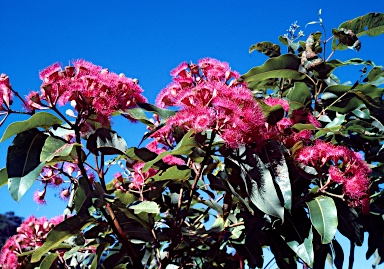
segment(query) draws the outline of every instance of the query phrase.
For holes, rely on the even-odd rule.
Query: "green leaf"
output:
[[[223,218],[221,217],[217,217],[213,224],[212,223],[212,227],[209,230],[209,232],[213,232],[218,233],[224,230],[225,222]]]
[[[343,250],[341,246],[338,242],[339,241],[334,240],[332,241],[332,245],[334,256],[334,262],[336,269],[342,269],[343,267],[344,258],[344,254]]]
[[[290,108],[293,109],[301,109],[299,108],[307,107],[311,105],[312,98],[310,92],[310,91],[305,83],[301,82],[295,82],[293,87],[288,91],[287,98],[289,99],[290,103]]]
[[[159,214],[160,213],[160,209],[158,204],[156,202],[150,201],[141,201],[137,203],[128,207],[129,209],[133,209],[135,214],[138,214],[142,212],[149,213]]]
[[[257,154],[255,154],[253,150],[243,147],[239,149],[239,157],[242,159],[232,160],[232,161],[239,165],[242,173],[241,175],[247,187],[247,192],[252,203],[264,213],[284,219],[284,207],[282,206],[276,190],[274,184],[272,176],[268,169]]]
[[[337,212],[335,204],[332,198],[324,196],[319,196],[313,200],[306,203],[309,209],[310,217],[311,221],[313,225],[320,235],[321,237],[322,244],[326,244],[330,243],[333,239],[335,235],[337,229],[338,223]]]
[[[353,242],[358,246],[360,246],[363,244],[364,236],[363,226],[357,212],[354,208],[350,207],[343,201],[335,199],[335,204],[337,208],[338,216],[338,224],[339,222],[338,228],[339,232]]]
[[[288,45],[288,41],[286,37],[280,36],[278,38],[281,43],[286,46]]]
[[[139,108],[133,108],[127,110],[123,113],[121,114],[127,114],[134,119],[139,121],[149,126],[154,127],[153,122],[150,121],[144,112],[143,109]]]
[[[9,180],[8,188],[13,199],[19,201],[24,194],[33,184],[44,166],[44,163],[40,163],[40,153],[47,137],[48,136],[36,129],[31,129],[18,134],[17,134],[12,144],[8,149],[6,166]]]
[[[363,82],[367,82],[377,86],[384,83],[384,70],[381,68],[383,67],[375,67],[371,69],[367,76],[363,81]]]
[[[191,175],[191,169],[190,169],[186,166],[173,166],[164,171],[160,171],[155,175],[148,180],[149,182],[152,178],[152,180],[157,181],[166,180],[179,181],[183,181],[189,179]]]
[[[10,193],[12,197],[15,201],[19,202],[22,197],[25,193],[33,184],[38,177],[44,167],[45,163],[41,163],[41,164],[27,174],[21,177],[12,177],[8,179],[8,188]]]
[[[31,259],[31,263],[38,262],[42,257],[45,254],[52,249],[54,249],[60,245],[64,241],[69,238],[73,236],[77,236],[80,232],[82,228],[88,224],[90,220],[88,216],[76,215],[72,217],[67,219],[60,223],[51,230],[48,234],[45,243],[41,247],[37,248],[35,252],[32,255]]]
[[[46,140],[41,152],[40,156],[40,160],[42,161],[49,162],[56,157],[65,157],[73,153],[74,146],[82,146],[79,144],[75,143],[71,144],[64,141],[60,139],[50,136],[46,139]],[[73,161],[76,157],[76,155],[71,158]]]
[[[125,205],[128,205],[138,200],[137,199],[132,193],[123,191],[121,190],[116,190],[114,193],[117,198]]]
[[[7,171],[5,166],[4,168],[0,169],[0,188],[8,183],[8,176]]]
[[[253,68],[246,73],[242,77],[245,82],[248,82],[248,87],[252,89],[257,89],[259,84],[264,82],[265,80],[273,78],[288,78],[294,80],[300,80],[304,78],[305,74],[297,71],[300,65],[300,59],[296,55],[290,54],[285,54],[268,60],[261,66]]]
[[[314,259],[314,253],[312,240],[313,238],[312,227],[309,231],[309,233],[308,237],[304,239],[304,243],[300,244],[296,241],[287,242],[288,246],[310,267],[313,267]]]
[[[80,178],[78,181],[78,185],[75,191],[74,202],[74,209],[77,211],[75,212],[79,212],[86,200],[88,195],[91,193],[91,190],[86,178],[82,177],[80,177]]]
[[[280,56],[280,46],[276,44],[271,43],[271,42],[266,41],[264,42],[260,42],[251,46],[249,49],[249,53],[251,53],[256,50],[257,51],[261,53],[263,53],[267,56],[271,57],[275,57]]]
[[[283,197],[284,201],[284,206],[286,209],[291,210],[292,202],[292,193],[288,167],[283,153],[281,144],[277,141],[269,141],[266,146],[266,149],[268,153],[268,157],[270,165],[274,178],[274,180],[278,185]]]
[[[39,269],[50,269],[54,261],[58,258],[60,254],[58,253],[50,253],[43,259],[39,267]]]
[[[138,106],[146,111],[151,112],[157,114],[163,119],[167,119],[172,116],[176,114],[176,111],[171,110],[167,109],[162,109],[158,107],[151,104],[145,103],[137,103]]]
[[[27,120],[13,123],[8,126],[5,132],[0,140],[0,142],[2,142],[11,137],[14,135],[21,133],[25,131],[39,127],[47,130],[48,129],[52,126],[54,125],[58,125],[62,123],[62,120],[51,114],[45,112],[41,112],[33,115]]]
[[[98,128],[94,133],[90,135],[87,141],[86,148],[96,155],[100,152],[105,155],[116,155],[114,154],[124,155],[127,149],[127,145],[125,140],[119,136],[116,132],[105,128]]]
[[[111,243],[105,242],[97,246],[96,253],[94,254],[96,254],[92,262],[90,269],[94,269],[98,268],[98,265],[102,256],[102,255],[105,250],[110,244]]]
[[[164,157],[170,155],[187,155],[191,154],[194,147],[196,147],[196,143],[193,137],[191,136],[195,133],[193,132],[195,131],[191,130],[186,134],[185,134],[181,141],[179,142],[173,150],[169,151],[163,152],[160,154],[154,159],[146,163],[143,168],[143,172],[147,172],[149,168]]]
[[[382,13],[368,13],[368,14],[358,17],[352,20],[346,21],[339,25],[338,29],[342,28],[349,29],[355,34],[359,37],[365,35],[371,36],[372,37],[380,35],[384,33],[384,14]]]
[[[267,120],[268,124],[272,125],[276,125],[277,122],[281,120],[284,116],[285,112],[282,106],[280,105],[276,105],[272,107],[268,107],[267,111],[264,110],[265,113],[266,111]]]

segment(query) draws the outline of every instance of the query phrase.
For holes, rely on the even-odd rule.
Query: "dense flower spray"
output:
[[[52,108],[57,104],[64,105],[70,102],[85,121],[90,118],[106,127],[109,123],[109,117],[116,111],[136,107],[137,102],[147,102],[146,98],[142,94],[143,91],[136,80],[126,77],[122,74],[119,75],[101,67],[93,64],[84,60],[77,60],[72,62],[74,66],[65,67],[64,70],[59,63],[55,63],[40,72],[40,78],[43,82],[40,93],[36,92],[31,92],[27,97],[26,107],[28,110]],[[125,116],[130,119],[129,116]]]
[[[315,168],[319,175],[324,174],[324,169],[328,168],[328,172],[329,176],[326,184],[320,189],[325,190],[332,185],[332,183],[343,185],[343,196],[348,200],[350,205],[356,207],[361,206],[363,213],[369,213],[369,192],[370,182],[369,175],[371,171],[368,164],[364,162],[359,154],[343,146],[336,146],[320,140],[316,140],[315,145],[302,148],[296,155],[296,161],[306,165],[309,165]]]
[[[181,108],[176,115],[168,120],[168,128],[172,126],[178,126],[185,129],[192,129],[198,132],[211,129],[217,132],[224,140],[229,147],[235,148],[242,144],[249,143],[257,141],[260,134],[260,129],[265,125],[265,116],[261,108],[254,98],[251,91],[247,88],[245,84],[238,82],[239,74],[231,70],[228,64],[211,58],[205,58],[198,61],[198,64],[194,64],[182,63],[170,72],[173,77],[173,82],[161,91],[156,100],[156,104],[161,107],[176,106]]]

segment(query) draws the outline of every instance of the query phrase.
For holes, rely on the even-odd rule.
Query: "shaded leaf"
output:
[[[51,266],[55,260],[59,257],[59,253],[51,253],[49,254],[45,257],[44,258],[41,263],[39,267],[41,269],[50,269],[51,267]]]
[[[156,158],[146,163],[143,168],[143,172],[147,172],[149,168],[164,157],[170,155],[187,155],[191,153],[192,153],[192,149],[196,146],[196,142],[192,136],[194,134],[193,130],[190,130],[187,134],[186,133],[180,142],[179,142],[173,150],[160,153]]]
[[[2,142],[7,139],[15,135],[31,129],[34,129],[38,127],[43,128],[47,130],[48,129],[52,126],[54,125],[58,125],[62,123],[62,120],[51,114],[44,112],[40,112],[33,115],[27,120],[18,122],[14,122],[9,125],[0,140],[0,142]]]
[[[125,140],[119,136],[116,132],[105,128],[99,128],[92,134],[88,138],[86,146],[88,150],[97,155],[99,151],[100,152],[105,155],[124,154],[127,149],[127,145]]]
[[[333,239],[335,235],[338,225],[337,212],[335,204],[332,198],[324,196],[320,196],[306,203],[309,209],[310,217],[311,221],[313,225],[320,235],[321,237],[322,244],[326,244],[330,243]]]
[[[19,201],[24,194],[33,184],[44,166],[44,163],[40,163],[40,153],[47,137],[48,136],[36,129],[31,129],[24,132],[17,134],[12,145],[8,148],[7,161],[6,167],[9,180],[9,184],[8,187],[13,199]]]
[[[167,109],[162,109],[154,105],[146,103],[137,103],[138,106],[146,111],[151,112],[157,114],[163,119],[167,119],[172,116],[175,115],[176,111],[171,110]]]
[[[344,258],[344,254],[343,250],[341,246],[338,242],[339,241],[333,240],[332,242],[332,246],[334,257],[334,264],[337,269],[342,269],[343,267]]]
[[[310,106],[312,99],[310,91],[305,83],[301,82],[295,82],[293,87],[288,91],[287,98],[289,99],[290,103],[290,108],[293,109],[299,109],[305,107]]]
[[[337,208],[338,215],[338,228],[339,232],[353,242],[358,246],[362,245],[364,237],[363,227],[359,218],[358,214],[354,208],[350,207],[343,201],[336,199],[334,201]]]

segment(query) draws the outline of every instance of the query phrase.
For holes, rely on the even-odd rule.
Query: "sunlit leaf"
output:
[[[249,49],[249,53],[251,53],[256,50],[257,51],[261,53],[263,53],[267,56],[271,57],[275,57],[280,56],[280,46],[267,41],[263,41],[265,42],[260,42],[251,46]]]
[[[64,241],[69,238],[73,236],[77,236],[80,232],[82,228],[88,224],[90,220],[88,216],[75,215],[65,220],[54,227],[48,234],[45,243],[41,247],[37,248],[35,252],[32,254],[31,261],[33,263],[38,262],[42,257],[46,253],[52,249],[54,249],[60,245]]]
[[[168,170],[158,172],[158,173],[149,179],[149,182],[152,178],[152,180],[157,181],[166,180],[179,181],[183,181],[189,179],[191,175],[191,170],[186,166],[173,166],[167,169]]]
[[[8,183],[8,176],[7,171],[5,166],[4,168],[0,169],[0,188]]]
[[[58,253],[51,253],[44,257],[44,258],[41,263],[39,267],[41,269],[50,269],[54,261],[58,258],[60,254]]]
[[[314,252],[312,240],[313,239],[312,228],[309,230],[309,234],[308,237],[304,239],[304,243],[300,244],[296,241],[287,242],[288,246],[310,267],[313,267],[314,259]]]
[[[332,198],[324,196],[320,196],[306,203],[309,209],[310,217],[312,223],[315,228],[320,235],[322,243],[326,244],[330,243],[333,239],[335,235],[337,229],[338,223],[337,212],[335,204]]]
[[[133,209],[135,214],[138,214],[142,212],[158,214],[160,211],[159,205],[155,202],[151,201],[141,201],[137,203],[129,206],[129,209]]]
[[[25,131],[39,127],[44,129],[48,129],[52,126],[54,125],[58,125],[62,123],[62,120],[51,114],[45,112],[41,112],[33,115],[27,120],[18,122],[14,122],[9,125],[0,140],[0,142],[2,142],[7,139],[13,136],[14,135],[21,133]]]
[[[53,158],[58,157],[65,157],[71,154],[73,151],[74,146],[80,146],[80,144],[74,143],[70,144],[60,139],[50,136],[46,139],[46,140],[41,152],[40,159],[42,161],[48,162],[52,161]],[[75,156],[74,155],[72,159],[76,159],[76,154]]]
[[[305,83],[301,82],[296,82],[292,88],[288,91],[287,98],[289,99],[290,103],[290,108],[293,109],[298,109],[309,106],[311,103],[312,98],[311,95],[310,91],[308,87]]]

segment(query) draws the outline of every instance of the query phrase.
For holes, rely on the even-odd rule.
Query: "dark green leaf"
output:
[[[28,130],[37,128],[38,127],[43,128],[47,130],[48,129],[52,126],[54,125],[58,125],[62,123],[62,120],[51,114],[45,112],[41,112],[33,115],[27,120],[18,122],[14,122],[8,126],[5,132],[0,140],[0,142],[2,142],[7,139],[14,135],[21,133]]]
[[[116,132],[105,128],[98,128],[94,133],[90,135],[87,141],[87,145],[86,146],[88,150],[97,155],[98,155],[98,151],[105,155],[124,154],[127,149],[127,145],[125,140],[119,136]]]
[[[377,86],[384,83],[384,70],[381,68],[383,67],[375,67],[371,69],[367,76],[363,81],[366,82],[370,83]]]
[[[59,253],[51,253],[47,255],[42,261],[39,267],[41,269],[50,269],[51,267],[51,266],[55,260],[59,257]]]
[[[41,247],[37,248],[35,252],[32,254],[31,261],[32,263],[37,262],[41,259],[42,256],[50,250],[55,248],[59,246],[62,242],[71,237],[76,236],[80,233],[81,229],[89,223],[89,218],[87,215],[86,217],[78,215],[77,215],[65,220],[53,228],[48,234],[45,243]]]
[[[90,269],[94,269],[99,268],[98,266],[103,253],[105,250],[110,244],[105,242],[106,243],[100,243],[102,244],[98,245],[96,250],[95,257],[93,259]]]
[[[289,78],[295,80],[302,80],[305,76],[304,74],[297,71],[300,65],[300,59],[296,55],[290,54],[285,54],[268,60],[261,66],[253,68],[246,73],[242,77],[244,81],[248,83],[249,88],[253,89],[257,89],[259,84],[268,79],[273,78]]]
[[[339,241],[334,240],[332,241],[332,245],[334,256],[334,263],[336,268],[338,269],[342,269],[343,267],[344,258],[344,254],[343,250],[341,246],[338,242]]]
[[[349,206],[343,201],[336,199],[334,201],[337,208],[338,216],[338,229],[341,234],[347,237],[350,241],[354,242],[357,246],[361,246],[363,242],[364,238],[363,226],[362,225],[358,215],[355,209]]]
[[[266,232],[266,235],[268,239],[268,243],[270,246],[272,253],[273,254],[277,264],[278,268],[283,269],[297,269],[297,265],[295,257],[295,253],[288,247],[286,243],[280,236],[275,233],[271,231],[272,232]]]
[[[284,116],[285,112],[282,106],[281,105],[278,105],[271,107],[268,109],[267,116],[267,120],[268,124],[272,125],[276,125],[277,122],[281,120]]]
[[[5,166],[4,168],[0,169],[0,188],[8,183],[8,176],[7,171]]]
[[[167,169],[168,170],[158,172],[158,173],[149,179],[149,182],[152,178],[152,180],[157,181],[166,180],[179,181],[183,181],[189,179],[191,175],[191,170],[186,166],[173,166]]]
[[[321,237],[322,244],[326,244],[330,243],[333,239],[335,235],[337,228],[338,224],[337,213],[336,207],[333,199],[329,197],[325,196],[320,196],[306,203],[309,209],[311,221],[313,225],[320,235]]]
[[[289,99],[290,103],[290,108],[293,109],[299,109],[305,107],[307,107],[311,105],[311,101],[312,99],[310,91],[306,84],[302,82],[295,82],[293,87],[288,91],[287,98]]]
[[[271,43],[271,42],[266,41],[264,42],[260,42],[251,46],[249,49],[249,53],[251,53],[256,50],[261,53],[263,53],[268,56],[271,57],[275,57],[280,56],[280,46],[276,44]]]
[[[384,14],[382,13],[368,13],[368,14],[355,18],[356,19],[346,21],[339,25],[338,29],[342,28],[349,29],[355,34],[359,37],[360,36],[367,35],[372,37],[380,35],[384,33]]]
[[[48,136],[36,129],[31,129],[24,132],[17,134],[12,145],[8,148],[7,161],[7,172],[9,180],[9,184],[8,187],[13,199],[19,201],[24,194],[33,184],[44,166],[44,163],[40,163],[40,153],[47,137]]]
[[[151,104],[145,103],[137,103],[138,106],[146,111],[155,113],[159,115],[162,119],[167,119],[172,116],[175,115],[176,111],[166,109],[162,109]]]
[[[78,181],[78,185],[75,191],[74,202],[74,208],[78,213],[86,200],[87,196],[91,193],[91,189],[86,179],[87,178],[81,177],[80,178]]]
[[[314,259],[314,251],[312,242],[313,236],[312,231],[312,227],[309,232],[309,233],[308,237],[304,239],[304,243],[300,244],[296,241],[287,242],[288,246],[310,267],[313,267]]]
[[[245,183],[248,187],[248,194],[252,203],[262,211],[267,214],[284,219],[284,208],[282,205],[275,188],[272,176],[270,172],[257,154],[256,154],[250,149],[243,147],[239,149],[239,155],[240,159],[236,157],[237,160],[231,160],[240,166],[242,173],[242,177]]]
[[[192,136],[194,134],[193,130],[190,130],[187,134],[186,133],[180,142],[179,142],[173,150],[164,152],[160,154],[154,159],[146,163],[143,168],[143,172],[147,172],[149,168],[164,157],[170,155],[188,155],[193,152],[192,151],[195,146],[196,146],[196,142]]]
[[[288,168],[285,159],[283,152],[282,145],[277,141],[268,141],[266,148],[271,171],[273,175],[274,180],[278,185],[284,200],[284,207],[289,210],[291,210],[292,202],[292,194]]]
[[[286,46],[288,45],[288,41],[286,37],[280,36],[278,37],[280,38],[278,38],[281,43]]]

